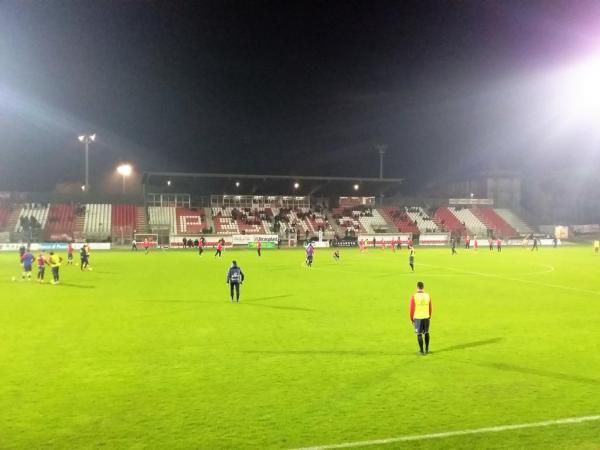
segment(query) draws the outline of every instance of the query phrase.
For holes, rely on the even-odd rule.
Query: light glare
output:
[[[117,167],[117,172],[121,175],[125,177],[130,176],[132,172],[132,166],[129,164],[122,164]]]

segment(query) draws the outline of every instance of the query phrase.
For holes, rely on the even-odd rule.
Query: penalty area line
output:
[[[550,420],[538,422],[496,426],[490,427],[433,433],[428,434],[403,436],[381,439],[341,443],[298,448],[293,450],[319,450],[336,449],[358,447],[383,445],[395,443],[426,440],[487,433],[494,433],[521,429],[547,427],[558,425],[577,424],[587,422],[600,421],[600,415],[594,415],[590,416],[585,416]]]

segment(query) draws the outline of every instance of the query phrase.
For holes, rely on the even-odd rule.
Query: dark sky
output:
[[[552,123],[537,123],[521,81],[530,80],[531,74],[591,50],[600,36],[600,2],[566,1],[333,1],[307,2],[231,1],[199,2],[0,0],[0,188],[23,188],[23,170],[30,188],[52,187],[56,181],[82,179],[82,150],[75,137],[85,130],[96,131],[99,139],[93,148],[94,174],[111,169],[119,160],[130,159],[139,169],[325,175],[377,176],[379,166],[375,143],[388,144],[385,174],[425,183],[443,177],[463,177],[477,170],[518,167],[548,155],[562,155],[575,145],[567,135],[538,147]]]

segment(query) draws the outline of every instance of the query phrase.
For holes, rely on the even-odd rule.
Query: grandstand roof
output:
[[[142,181],[147,193],[151,188],[154,192],[176,189],[180,192],[204,191],[205,194],[222,192],[233,193],[241,189],[247,193],[282,194],[289,192],[308,194],[323,193],[345,195],[349,194],[372,195],[385,193],[387,195],[398,190],[403,180],[402,178],[345,177],[335,176],[291,175],[226,173],[197,173],[175,172],[145,172],[142,177]],[[301,185],[297,192],[293,186],[296,181]],[[358,193],[354,188],[355,183],[359,185]],[[239,181],[239,187],[235,183]],[[168,186],[167,181],[171,182]]]

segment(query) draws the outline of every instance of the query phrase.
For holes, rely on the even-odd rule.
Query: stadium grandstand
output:
[[[366,236],[407,234],[417,241],[447,243],[451,237],[461,239],[467,236],[483,238],[517,239],[538,232],[516,211],[506,208],[494,208],[493,199],[438,199],[406,204],[401,195],[402,179],[373,178],[184,173],[152,173],[142,176],[142,196],[126,203],[106,201],[78,201],[36,202],[34,194],[5,195],[0,212],[0,238],[3,242],[88,240],[126,244],[137,236],[152,236],[162,244],[188,237],[210,236],[263,235],[277,236],[284,244],[301,240],[319,239],[333,242]],[[440,241],[432,240],[427,236],[436,236]]]

